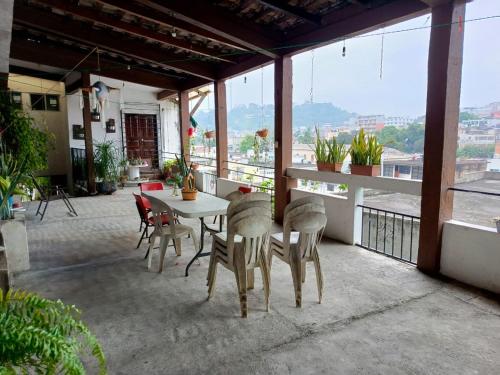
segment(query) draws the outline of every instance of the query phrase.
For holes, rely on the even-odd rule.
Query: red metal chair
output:
[[[154,221],[153,217],[150,217],[149,214],[152,211],[146,207],[151,207],[150,201],[138,194],[133,193],[136,202],[136,206],[141,220],[141,229],[144,223],[145,227],[138,244],[136,248],[138,249],[144,238],[149,238],[148,227],[154,227]],[[166,214],[161,215],[162,225],[168,225],[170,221],[170,217]]]
[[[147,183],[141,183],[139,184],[141,192],[146,191],[164,190],[164,187],[162,183],[160,182],[149,182]]]
[[[252,189],[251,187],[244,186],[240,186],[238,189],[241,193],[246,194],[251,193]]]

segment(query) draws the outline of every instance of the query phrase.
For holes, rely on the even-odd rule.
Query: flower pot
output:
[[[328,170],[329,170],[333,172],[340,173],[343,165],[343,163],[328,163]]]
[[[213,131],[206,131],[204,134],[205,138],[210,139],[215,138],[215,131],[211,130]]]
[[[269,130],[265,128],[263,129],[261,129],[256,132],[257,136],[259,136],[261,138],[267,138]]]
[[[97,182],[96,184],[96,188],[98,192],[98,193],[102,194],[109,195],[113,193],[117,190],[117,184],[114,180],[113,182]]]
[[[197,195],[197,191],[196,189],[192,190],[188,190],[182,189],[181,193],[182,195],[182,199],[184,200],[193,201],[191,200],[196,200]]]
[[[350,166],[351,170],[351,174],[361,175],[366,176],[379,176],[380,174],[380,165],[357,165],[351,164]]]
[[[330,171],[330,167],[328,163],[324,162],[316,162],[317,166],[317,170],[320,171]]]

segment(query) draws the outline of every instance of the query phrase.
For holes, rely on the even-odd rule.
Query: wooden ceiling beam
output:
[[[72,49],[54,45],[43,41],[38,42],[26,40],[27,38],[18,36],[13,34],[11,45],[11,57],[20,60],[55,67],[69,71],[88,54],[88,51],[77,51]],[[128,70],[127,66],[101,57],[100,59],[101,71],[97,70],[97,59],[95,54],[88,57],[78,68],[79,71],[87,71],[93,74],[98,74],[106,77],[159,88],[164,89],[177,90],[182,80],[176,79],[139,68],[135,68]]]
[[[179,56],[168,51],[140,41],[124,37],[118,33],[114,34],[104,30],[100,31],[93,29],[91,25],[85,24],[71,20],[53,13],[18,4],[16,4],[14,10],[14,23],[19,24],[32,29],[38,30],[82,43],[89,46],[98,47],[125,56],[127,56],[195,76],[210,80],[214,80],[214,65],[205,62],[185,61]]]
[[[79,6],[65,0],[35,0],[41,4],[48,5],[64,11],[72,15],[103,25],[107,25],[128,33],[132,35],[142,37],[153,41],[158,42],[181,49],[185,51],[214,59],[219,61],[235,63],[234,61],[223,57],[217,56],[217,51],[202,46],[194,45],[188,41],[141,27],[128,22],[125,22],[101,12],[98,12],[88,7]]]
[[[269,32],[264,26],[255,24],[251,22],[247,22],[243,19],[239,19],[233,14],[220,7],[216,7],[212,3],[205,0],[179,1],[171,1],[167,2],[156,0],[137,0],[138,2],[155,10],[172,16],[186,22],[191,23],[203,29],[230,40],[255,52],[274,58],[278,56],[274,49],[281,38],[276,32]]]
[[[136,4],[130,1],[116,0],[95,0],[99,3],[114,7],[122,11],[135,16],[163,26],[172,27],[182,30],[206,39],[212,42],[224,45],[227,47],[241,51],[248,51],[248,49],[228,39],[199,27],[188,22],[183,21],[169,15],[163,13],[151,12],[151,10]]]
[[[299,18],[315,26],[321,26],[321,17],[313,14],[309,13],[302,8],[295,6],[290,5],[288,1],[276,0],[259,0],[257,1],[271,8],[286,14],[287,15]]]
[[[323,17],[324,26],[315,29],[287,39],[286,44],[294,46],[280,51],[281,53],[292,55],[323,46],[338,41],[338,40],[369,32],[384,25],[387,26],[424,14],[430,10],[428,6],[419,0],[395,0],[384,5],[372,8],[358,9],[355,14],[341,19],[336,12]],[[347,14],[352,14],[352,9],[346,9]]]

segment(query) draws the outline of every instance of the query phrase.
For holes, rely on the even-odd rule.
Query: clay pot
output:
[[[351,164],[350,166],[351,170],[351,174],[366,176],[379,176],[380,174],[380,165],[355,165]]]
[[[257,135],[262,138],[267,138],[269,130],[265,128],[263,129],[261,129],[257,131],[256,132]]]
[[[184,200],[191,201],[196,200],[197,196],[197,190],[188,190],[182,189],[181,192],[183,201]]]
[[[210,139],[215,138],[215,131],[211,130],[213,131],[206,131],[204,134],[205,138]]]
[[[328,167],[330,171],[337,173],[340,173],[343,165],[343,163],[328,163]]]
[[[317,166],[317,170],[320,171],[330,171],[330,167],[329,163],[323,162],[316,162]]]

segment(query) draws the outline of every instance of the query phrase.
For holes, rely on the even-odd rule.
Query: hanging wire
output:
[[[343,42],[342,53],[342,57],[345,57],[346,55],[346,42],[344,38]]]
[[[264,125],[264,69],[262,66],[261,71],[261,129]]]
[[[383,73],[383,67],[384,49],[384,39],[385,35],[386,34],[382,33],[381,38],[381,45],[380,62],[380,72],[379,76],[382,81]]]
[[[314,101],[314,95],[313,97],[314,91],[314,60],[315,56],[314,51],[316,50],[312,50],[311,53],[311,73],[310,92],[310,99],[311,105]]]

